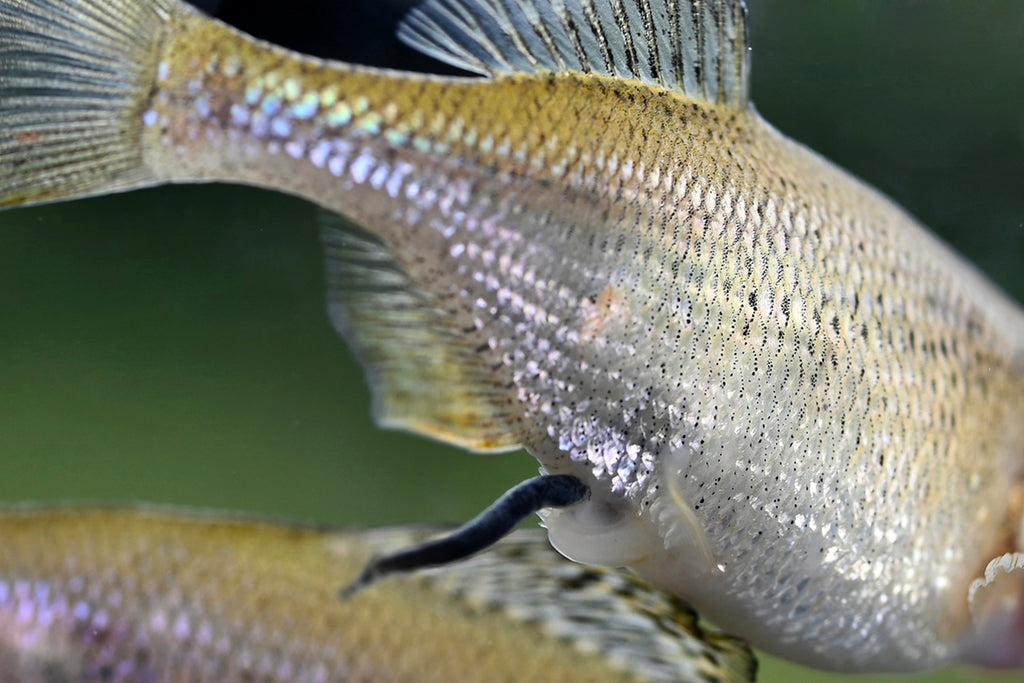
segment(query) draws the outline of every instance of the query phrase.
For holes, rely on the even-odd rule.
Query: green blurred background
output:
[[[325,319],[314,207],[292,198],[245,188],[209,186],[167,188],[2,214],[0,224],[0,501],[146,501],[246,511],[360,527],[400,522],[468,519],[512,484],[536,472],[536,462],[523,453],[484,457],[469,455],[416,437],[379,431],[372,426],[362,374]],[[1024,3],[1014,1],[940,2],[844,2],[752,0],[754,102],[773,124],[882,188],[973,260],[1020,301],[1024,296]],[[364,63],[425,68],[387,37],[401,7],[318,0],[266,3],[223,1],[219,8],[225,18],[267,38]],[[827,676],[764,659],[762,681],[823,680]],[[921,678],[930,681],[992,680],[966,669]]]

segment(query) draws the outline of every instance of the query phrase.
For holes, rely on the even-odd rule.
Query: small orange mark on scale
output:
[[[24,145],[33,144],[39,141],[41,137],[38,133],[19,133],[16,137],[17,142]]]
[[[584,341],[593,341],[600,337],[611,322],[626,317],[627,312],[625,299],[621,291],[609,284],[592,300],[585,300],[583,310],[583,325],[580,332],[580,338]]]

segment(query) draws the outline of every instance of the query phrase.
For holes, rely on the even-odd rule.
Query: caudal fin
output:
[[[0,0],[0,206],[44,202],[110,192],[153,183],[142,162],[140,139],[146,100],[156,78],[158,45],[164,23],[187,7],[176,0]]]

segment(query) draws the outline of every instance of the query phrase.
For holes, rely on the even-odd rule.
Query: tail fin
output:
[[[156,57],[163,26],[173,13],[180,13],[185,6],[177,0],[0,0],[0,206],[52,201],[128,189],[153,183],[142,162],[140,141],[143,113],[150,88],[156,82]]]

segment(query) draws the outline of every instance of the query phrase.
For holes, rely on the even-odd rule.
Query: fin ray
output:
[[[739,0],[428,0],[408,14],[399,28],[398,37],[415,49],[464,70],[487,76],[515,73],[582,72],[638,80],[653,86],[671,89],[697,99],[742,109],[747,106],[749,91],[746,8]]]
[[[322,219],[322,237],[326,248],[329,314],[335,329],[347,339],[366,370],[375,403],[375,419],[384,426],[405,429],[477,451],[501,451],[519,447],[523,439],[521,416],[509,391],[498,383],[495,373],[485,365],[467,335],[452,329],[451,317],[437,307],[429,294],[416,286],[382,244],[340,229],[341,217],[324,212]]]
[[[172,12],[190,12],[187,6],[168,0],[0,0],[0,156],[5,160],[0,169],[0,206],[49,201],[140,187],[153,182],[142,161],[140,140],[144,100],[155,78],[154,56],[161,28]]]

